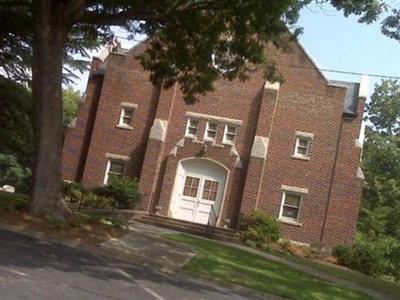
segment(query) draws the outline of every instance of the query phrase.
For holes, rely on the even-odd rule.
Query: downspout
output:
[[[333,167],[330,178],[330,183],[328,191],[327,202],[323,221],[323,225],[321,231],[320,238],[320,242],[323,242],[323,240],[326,228],[327,218],[330,205],[330,202],[333,188],[333,184],[336,173],[336,169],[338,160],[340,144],[342,135],[342,131],[345,117],[342,114],[339,128],[338,137],[336,142],[336,146],[334,160]]]

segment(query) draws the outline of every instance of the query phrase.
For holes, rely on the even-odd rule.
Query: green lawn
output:
[[[339,278],[348,280],[357,283],[361,285],[381,292],[389,295],[393,298],[400,299],[400,285],[395,283],[390,282],[377,278],[371,277],[356,271],[350,270],[346,270],[324,264],[308,259],[297,257],[289,254],[274,252],[271,254],[279,256],[296,263],[311,267],[314,269],[321,271]]]
[[[209,240],[198,238],[183,234],[169,234],[165,236],[172,240],[190,245],[197,254],[185,267],[186,271],[216,280],[244,286],[259,291],[299,300],[327,299],[331,300],[344,299],[348,300],[359,299],[373,299],[367,295],[360,292],[336,285],[301,272],[295,270],[285,265],[267,260],[257,255],[238,249],[218,244]]]

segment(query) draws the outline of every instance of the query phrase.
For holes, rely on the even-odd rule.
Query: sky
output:
[[[298,25],[303,27],[304,31],[299,40],[309,54],[321,69],[326,69],[355,72],[366,74],[374,74],[396,76],[400,77],[400,42],[391,39],[383,35],[380,31],[380,21],[374,23],[370,25],[362,24],[358,23],[356,17],[352,16],[347,18],[340,12],[336,11],[333,7],[326,5],[322,8],[316,5],[312,5],[302,10]],[[328,79],[360,82],[360,76],[356,75],[347,75],[328,72],[323,72]],[[74,87],[84,92],[86,85],[88,74],[84,73]],[[369,96],[373,91],[374,85],[380,81],[380,78],[369,77]],[[121,39],[122,47],[129,48],[133,46],[136,42]],[[116,35],[124,36],[123,32],[117,30]]]

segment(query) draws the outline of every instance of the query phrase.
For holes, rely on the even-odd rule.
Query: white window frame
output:
[[[187,121],[185,132],[185,137],[194,138],[196,141],[199,130],[199,126],[200,122],[198,119],[192,118],[188,118]],[[190,134],[189,129],[190,128],[195,128],[191,126],[191,121],[197,121],[196,134]]]
[[[311,147],[314,137],[315,136],[311,133],[302,132],[296,131],[295,136],[296,139],[294,153],[292,156],[292,157],[301,159],[308,160],[310,159],[310,153]],[[307,141],[306,155],[298,152],[299,143],[300,139],[306,139]]]
[[[108,153],[106,153],[107,161],[106,169],[103,181],[103,184],[106,185],[108,181],[109,177],[109,172],[111,167],[111,163],[114,162],[120,163],[124,164],[124,167],[122,175],[123,176],[128,160],[129,162],[129,157],[127,156],[120,155]]]
[[[238,126],[237,126],[230,124],[225,124],[223,138],[223,144],[234,145],[236,141],[238,132]],[[226,139],[226,135],[228,134],[228,128],[228,127],[232,127],[235,128],[234,136],[234,140],[233,141]],[[231,133],[229,133],[229,134],[233,134]]]
[[[287,223],[300,224],[300,218],[302,210],[303,203],[305,194],[303,193],[293,191],[285,190],[283,191],[282,192],[282,196],[280,209],[279,216],[279,220]],[[283,212],[284,206],[288,206],[289,205],[285,205],[285,201],[286,197],[287,194],[291,195],[300,196],[300,200],[298,208],[298,212],[297,219],[288,218],[283,216]]]
[[[119,160],[109,159],[107,162],[106,170],[103,182],[104,185],[106,185],[108,184],[109,174],[111,166],[111,163],[115,162],[116,163],[120,163],[124,165],[123,171],[121,175],[122,177],[126,166],[126,162],[121,160]]]
[[[133,129],[132,123],[134,114],[138,106],[137,104],[122,102],[121,105],[119,121],[117,126],[118,128],[129,129]],[[122,122],[125,115],[125,111],[127,110],[132,110],[132,112],[131,121],[129,125]]]
[[[204,140],[206,141],[215,142],[217,137],[218,131],[218,122],[211,121],[207,121],[206,124],[206,126],[204,134]],[[209,126],[211,123],[216,125],[215,133],[215,137],[214,138],[210,137],[208,137]]]

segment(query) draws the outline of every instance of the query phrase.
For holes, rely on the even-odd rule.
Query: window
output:
[[[134,111],[134,109],[132,108],[122,107],[121,109],[121,113],[119,122],[119,126],[124,127],[132,127],[132,119]]]
[[[237,127],[233,125],[225,125],[224,135],[223,142],[223,143],[228,144],[234,145],[236,139]]]
[[[122,102],[121,105],[121,110],[120,115],[119,122],[117,127],[122,128],[128,129],[132,129],[132,121],[135,110],[138,106],[137,105],[132,103]]]
[[[303,196],[304,195],[295,193],[287,192],[283,192],[283,196],[282,201],[280,214],[279,219],[288,221],[299,222],[300,207],[302,200]]]
[[[116,177],[120,177],[123,175],[125,167],[125,163],[123,161],[109,160],[107,166],[106,172],[104,180],[104,184],[108,184],[110,183],[112,178]]]
[[[185,136],[190,137],[196,139],[197,137],[199,122],[198,120],[194,119],[188,119],[187,124]]]
[[[186,196],[196,198],[197,196],[199,185],[200,179],[195,177],[187,176],[185,182],[184,186],[183,195]]]
[[[313,134],[309,133],[300,132],[296,132],[296,141],[294,153],[293,157],[298,158],[305,159],[309,159],[310,155],[310,151],[311,145],[313,138]]]
[[[202,197],[202,199],[211,201],[215,201],[217,196],[218,188],[219,183],[217,181],[207,180],[207,178],[204,182]]]
[[[217,133],[217,123],[209,122],[206,123],[205,140],[214,141],[215,141]]]

